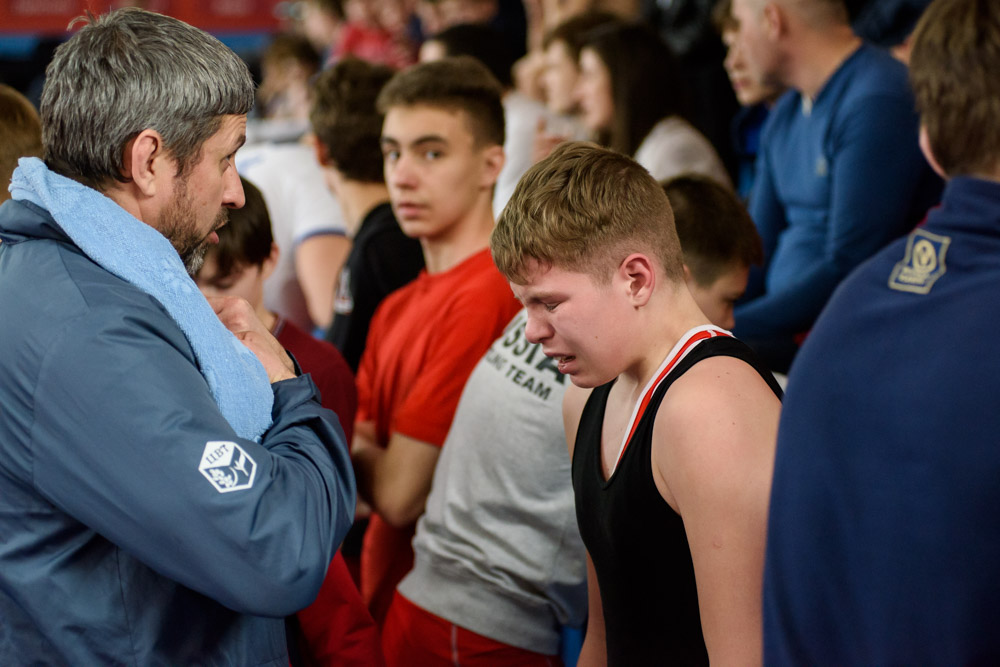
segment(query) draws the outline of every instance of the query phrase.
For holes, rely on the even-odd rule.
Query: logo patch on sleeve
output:
[[[915,230],[908,239],[903,260],[895,265],[888,284],[891,289],[918,294],[928,294],[936,281],[946,272],[945,257],[951,241],[949,237],[933,234],[924,230]]]
[[[256,463],[237,443],[226,441],[211,441],[206,443],[199,467],[200,471],[216,489],[220,493],[242,490],[252,488],[256,471]]]

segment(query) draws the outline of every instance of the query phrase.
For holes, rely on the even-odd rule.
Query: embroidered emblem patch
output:
[[[945,260],[946,253],[951,241],[950,237],[933,234],[924,230],[916,230],[909,236],[903,260],[895,265],[888,283],[891,289],[918,294],[928,294],[935,283],[946,271]]]
[[[818,177],[825,178],[828,174],[829,168],[828,163],[825,156],[821,156],[816,160],[815,167],[815,172]]]
[[[252,488],[256,471],[256,463],[237,443],[226,441],[211,441],[206,443],[199,467],[200,472],[211,482],[218,492],[223,493]]]

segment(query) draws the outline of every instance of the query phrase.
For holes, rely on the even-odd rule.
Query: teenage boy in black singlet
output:
[[[579,524],[588,552],[590,619],[579,665],[718,664],[758,664],[761,660],[761,593],[767,511],[781,391],[746,346],[708,322],[685,285],[682,256],[668,200],[655,180],[631,159],[589,144],[567,143],[526,173],[497,224],[491,242],[495,261],[528,311],[527,333],[572,381],[564,406]]]

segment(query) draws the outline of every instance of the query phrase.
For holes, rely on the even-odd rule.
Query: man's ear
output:
[[[500,173],[506,161],[506,157],[502,146],[496,145],[492,145],[483,150],[483,163],[484,165],[482,186],[492,188],[496,183]]]
[[[272,241],[270,255],[262,262],[262,278],[265,280],[271,275],[276,267],[280,254],[279,246]]]
[[[653,264],[648,256],[642,253],[632,253],[624,259],[620,265],[616,276],[627,293],[627,297],[632,303],[634,307],[642,307],[648,302],[652,295],[656,282],[656,272]]]
[[[929,136],[925,125],[921,124],[919,130],[919,145],[922,152],[932,169],[942,178],[947,180],[948,176],[937,161],[930,143]]]
[[[167,153],[162,136],[156,130],[146,128],[126,145],[123,157],[123,176],[133,183],[143,195],[150,197],[155,196],[159,189],[172,182],[177,170],[176,161]]]

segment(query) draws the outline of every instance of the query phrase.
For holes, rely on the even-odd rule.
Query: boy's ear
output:
[[[329,151],[326,145],[322,142],[319,139],[315,133],[309,133],[309,142],[312,147],[318,163],[322,166],[329,166]]]
[[[617,277],[627,293],[627,297],[635,308],[644,306],[651,298],[656,282],[656,273],[653,265],[648,256],[642,253],[632,253],[620,264]]]
[[[123,158],[123,176],[131,181],[141,194],[147,197],[154,197],[160,189],[166,187],[176,174],[177,168],[176,162],[166,151],[162,136],[155,130],[146,128],[125,146]]]
[[[930,142],[929,136],[925,125],[921,123],[919,131],[919,145],[923,154],[931,167],[941,178],[947,180],[948,176],[939,164],[933,152]]]
[[[496,183],[500,173],[506,161],[506,157],[502,146],[498,145],[488,146],[483,152],[484,167],[482,187],[493,187]]]
[[[694,284],[694,277],[689,267],[686,263],[682,265],[683,269],[683,274],[685,282],[688,286]]]
[[[270,254],[263,262],[261,271],[262,279],[266,280],[273,272],[276,267],[280,254],[279,246],[272,241]]]

